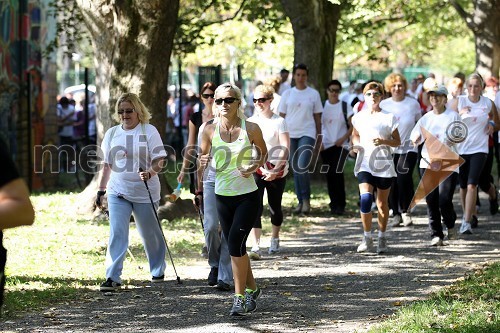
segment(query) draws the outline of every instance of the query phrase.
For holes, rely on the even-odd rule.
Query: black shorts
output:
[[[389,189],[391,187],[392,181],[393,178],[386,178],[374,176],[368,172],[364,171],[358,173],[357,177],[358,181],[358,184],[367,183],[371,185],[376,188],[383,190]]]
[[[486,162],[487,157],[487,153],[473,153],[475,154],[459,155],[466,161],[459,167],[459,178],[460,188],[464,189],[467,188],[467,185],[478,185],[480,178],[482,170]]]

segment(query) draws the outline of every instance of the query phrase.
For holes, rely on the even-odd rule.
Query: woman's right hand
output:
[[[200,165],[204,170],[207,167],[211,159],[211,158],[210,154],[203,154],[205,155],[200,155],[199,158]]]

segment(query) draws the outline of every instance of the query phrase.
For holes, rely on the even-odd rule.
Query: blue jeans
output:
[[[315,139],[307,136],[303,136],[299,138],[290,138],[290,165],[292,166],[294,181],[295,192],[299,203],[302,203],[303,199],[310,200],[310,180],[309,169],[313,153],[313,147],[315,143]]]
[[[142,239],[144,247],[149,263],[151,275],[159,277],[164,274],[166,266],[165,258],[166,252],[166,248],[162,234],[154,213],[151,203],[139,203],[131,202],[123,198],[119,198],[115,195],[108,195],[108,203],[110,222],[110,231],[109,242],[106,257],[106,278],[110,278],[116,282],[121,283],[121,275],[123,267],[123,262],[126,255],[129,242],[129,226],[131,214],[133,214],[136,223],[137,229]],[[158,206],[158,201],[155,205],[155,210]]]
[[[211,267],[218,267],[218,279],[228,284],[232,284],[233,278],[231,263],[231,259],[229,253],[227,241],[223,233],[219,233],[219,220],[216,207],[215,182],[204,182],[203,189],[204,211],[204,227],[205,241],[208,252],[208,262]]]

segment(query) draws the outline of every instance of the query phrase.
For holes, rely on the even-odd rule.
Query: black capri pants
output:
[[[220,223],[225,237],[228,243],[229,254],[234,257],[243,257],[246,253],[246,241],[251,230],[257,218],[259,201],[259,194],[257,189],[256,191],[236,196],[228,196],[216,195],[216,206]]]
[[[281,226],[283,221],[282,202],[282,198],[286,183],[286,177],[274,179],[273,181],[267,181],[263,180],[261,175],[254,173],[254,177],[258,190],[260,199],[258,209],[258,215],[253,226],[253,227],[258,228],[262,228],[262,223],[261,219],[263,211],[264,203],[263,201],[264,191],[267,191],[268,202],[270,210],[271,219],[271,223],[275,226]]]
[[[487,153],[476,153],[472,154],[459,155],[466,161],[459,167],[459,176],[460,188],[463,189],[467,188],[467,185],[478,185],[482,171],[486,162],[487,157]]]

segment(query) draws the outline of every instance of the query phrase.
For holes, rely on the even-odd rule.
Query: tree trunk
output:
[[[471,15],[463,9],[457,1],[452,0],[450,3],[456,9],[458,13],[464,20],[469,28],[473,31],[475,37],[476,59],[476,69],[485,79],[491,76],[498,77],[500,68],[500,0],[474,0],[474,11]]]
[[[97,109],[97,121],[98,143],[102,141],[105,131],[113,125],[112,115],[114,111],[114,106],[119,95],[125,92],[133,92],[138,94],[152,115],[151,124],[157,128],[163,140],[165,136],[166,113],[165,108],[168,97],[168,72],[176,27],[179,7],[179,0],[150,0],[146,1],[102,0],[78,0],[78,4],[83,14],[85,24],[90,33],[95,59],[97,93],[96,97]],[[82,194],[82,201],[95,196],[97,185],[95,178]],[[163,177],[159,177],[162,181],[162,193],[170,193],[172,189],[166,183]],[[81,210],[88,211],[94,200],[85,203]]]
[[[332,78],[335,47],[338,23],[340,18],[340,6],[333,4],[327,0],[281,0],[285,13],[290,19],[294,33],[294,63],[305,63],[309,68],[309,76],[308,80],[311,86],[317,89],[324,100],[325,96],[324,86]]]

